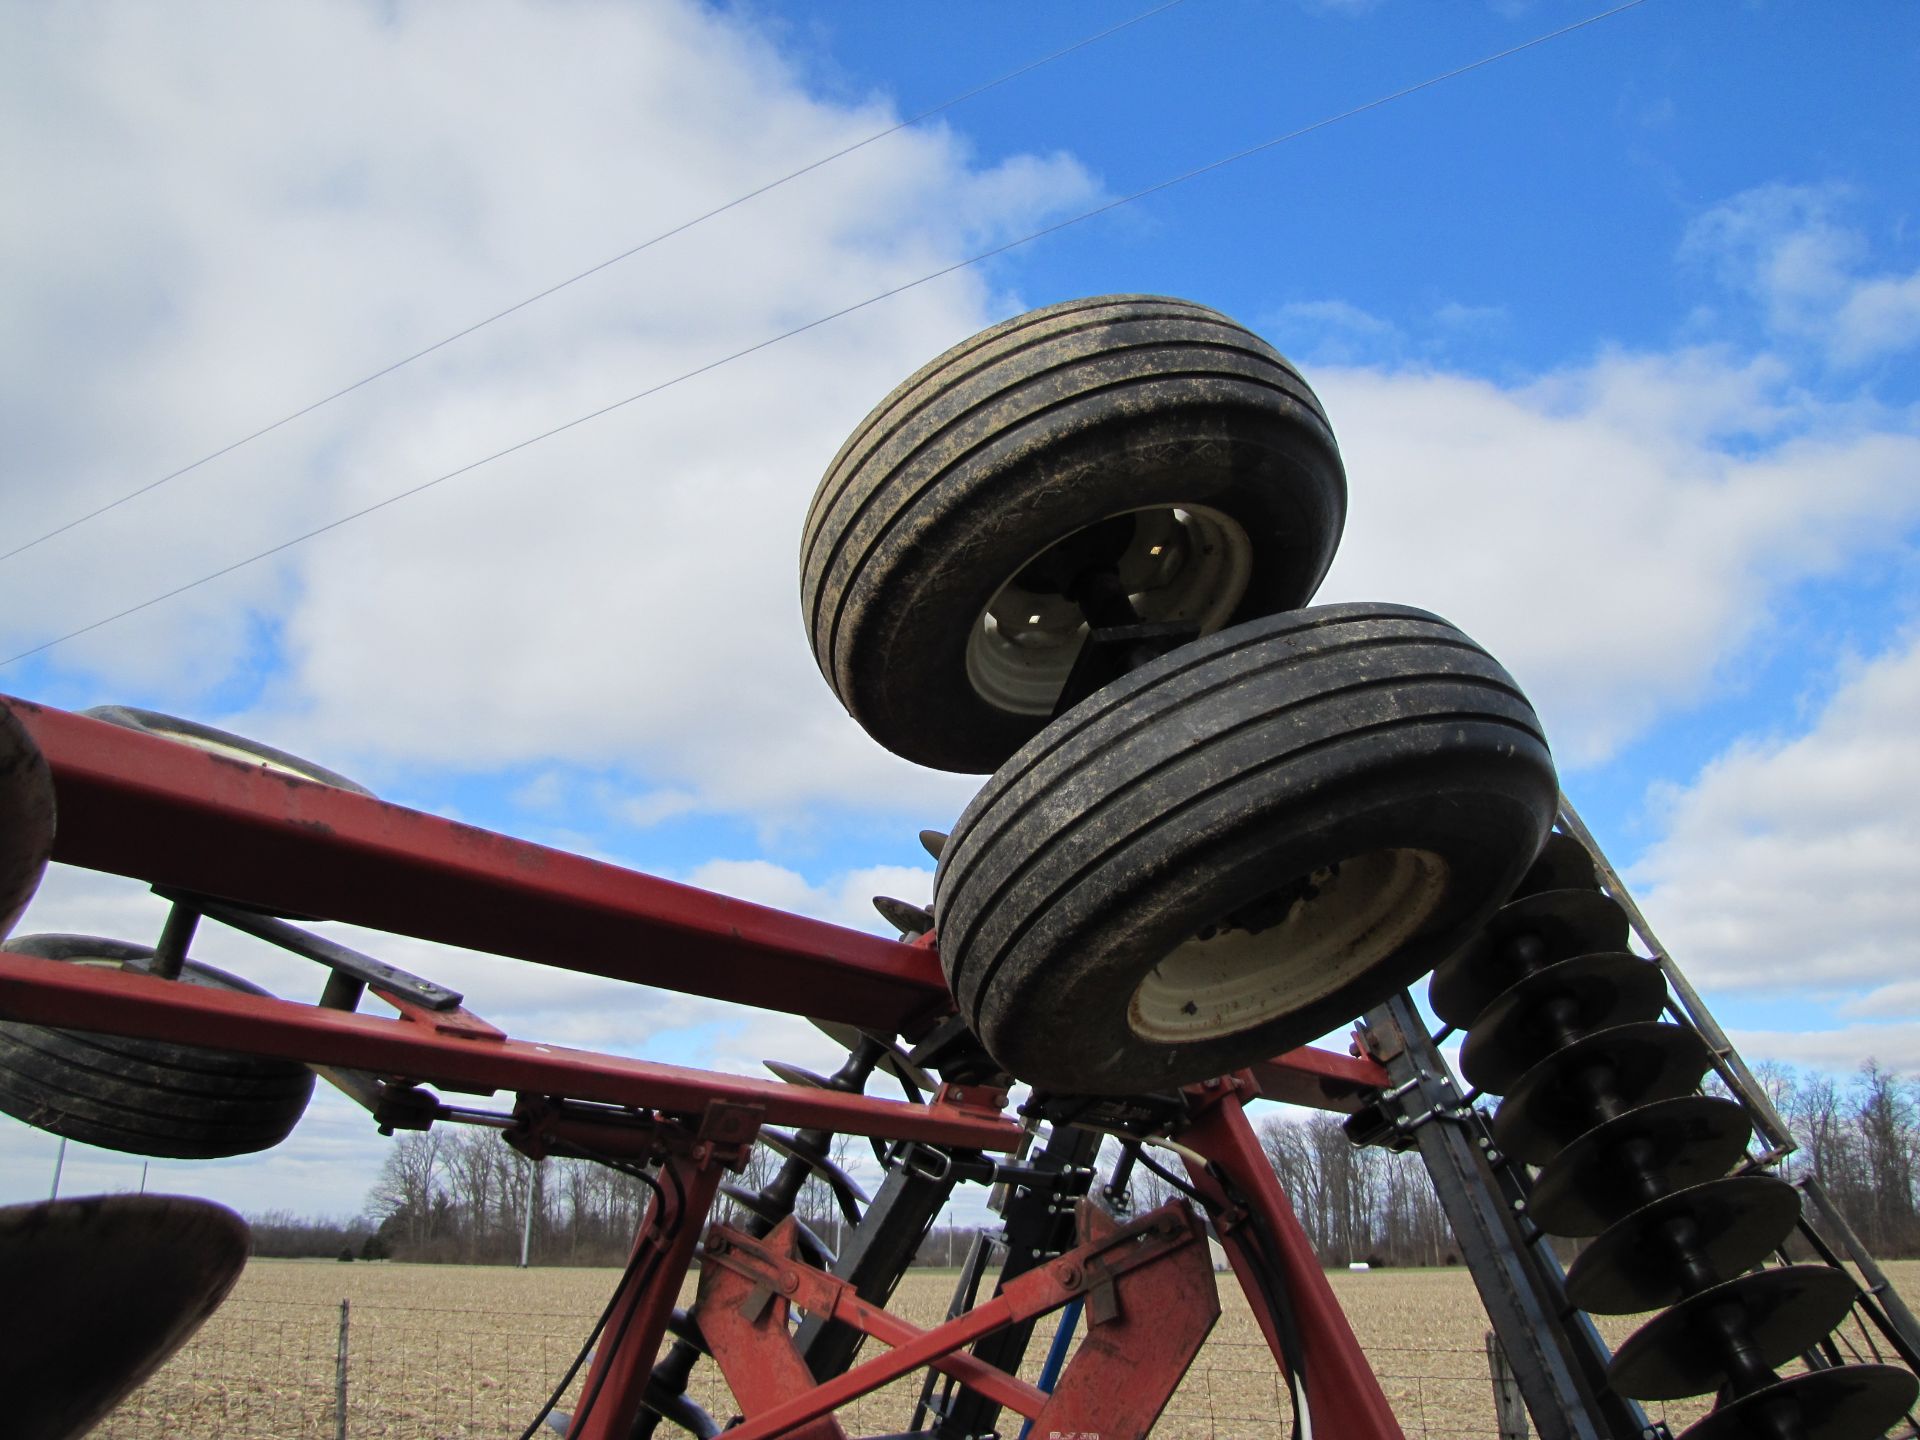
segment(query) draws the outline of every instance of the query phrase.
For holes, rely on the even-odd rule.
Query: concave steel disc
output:
[[[51,853],[55,827],[55,800],[50,771],[42,753],[10,707],[0,703],[0,939],[4,939],[37,890]]]
[[[877,1066],[905,1083],[926,1092],[938,1090],[938,1083],[896,1044],[883,1035],[874,1034],[870,1037],[885,1047]],[[846,1023],[813,1018],[811,1023],[850,1052],[856,1049],[868,1032]]]
[[[1680,1435],[1679,1440],[1877,1440],[1901,1419],[1920,1393],[1920,1380],[1904,1368],[1880,1364],[1859,1364],[1818,1370],[1780,1380],[1719,1407]]]
[[[1565,889],[1599,889],[1599,882],[1596,867],[1586,848],[1571,836],[1557,831],[1549,835],[1540,853],[1528,870],[1512,896],[1515,900],[1541,892]]]
[[[1645,1104],[1583,1134],[1542,1169],[1527,1200],[1528,1211],[1541,1230],[1559,1236],[1595,1235],[1654,1197],[1640,1192],[1640,1175],[1650,1172],[1665,1194],[1723,1176],[1743,1154],[1753,1131],[1745,1111],[1734,1101],[1714,1097],[1691,1095]]]
[[[1624,911],[1611,898],[1591,889],[1565,889],[1539,893],[1504,905],[1474,937],[1435,968],[1428,999],[1435,1013],[1447,1024],[1470,1028],[1490,1003],[1528,973],[1509,951],[1509,945],[1528,936],[1538,937],[1541,963],[1552,963],[1575,956],[1624,949],[1629,925]]]
[[[1582,1034],[1659,1017],[1666,1001],[1665,977],[1655,963],[1622,950],[1577,956],[1546,967],[1523,978],[1490,1002],[1476,1021],[1461,1050],[1461,1071],[1470,1084],[1490,1093],[1503,1094],[1529,1069],[1562,1047],[1555,1031],[1559,1021]]]
[[[1737,1275],[1756,1266],[1788,1237],[1800,1215],[1800,1195],[1792,1185],[1772,1175],[1728,1176],[1670,1194],[1620,1220],[1591,1242],[1569,1267],[1566,1278],[1567,1298],[1575,1307],[1595,1314],[1631,1314],[1674,1303],[1683,1296],[1672,1234],[1680,1231],[1686,1245],[1717,1275]]]
[[[0,1208],[0,1274],[6,1277],[9,1304],[0,1308],[0,1388],[12,1440],[63,1440],[84,1434],[182,1345],[223,1300],[245,1265],[250,1231],[240,1216],[212,1202],[184,1197],[112,1195],[59,1200]]]
[[[1594,1096],[1597,1091],[1610,1094],[1620,1106],[1636,1106],[1693,1094],[1711,1066],[1711,1050],[1695,1030],[1677,1025],[1648,1020],[1595,1032],[1555,1052],[1521,1076],[1497,1111],[1492,1125],[1496,1143],[1510,1155],[1540,1166],[1603,1119]],[[1592,1089],[1581,1083],[1590,1076]]]
[[[829,1090],[835,1087],[826,1078],[804,1068],[784,1061],[768,1060],[761,1063],[782,1082],[802,1087]]]
[[[1640,1400],[1678,1399],[1714,1391],[1729,1380],[1728,1359],[1740,1335],[1765,1367],[1774,1368],[1810,1349],[1844,1320],[1858,1292],[1847,1273],[1824,1265],[1797,1265],[1752,1272],[1696,1293],[1647,1322],[1619,1347],[1607,1369],[1609,1385],[1622,1394]]]

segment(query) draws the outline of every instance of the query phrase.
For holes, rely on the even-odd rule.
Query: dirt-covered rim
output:
[[[324,766],[264,744],[195,721],[129,706],[105,705],[82,712],[90,717],[181,743],[206,752],[264,768],[270,772],[371,796],[366,787]]]
[[[1136,1037],[1172,1045],[1228,1037],[1305,1009],[1356,980],[1411,939],[1440,905],[1448,889],[1449,866],[1438,854],[1417,848],[1383,848],[1315,870],[1171,951],[1142,978],[1128,1003],[1127,1022]],[[1277,913],[1258,915],[1263,906]]]
[[[1227,514],[1203,505],[1146,506],[1114,513],[1035,552],[1004,581],[972,625],[966,648],[966,674],[975,694],[998,711],[1043,717],[1052,715],[1089,629],[1079,606],[1063,594],[1029,591],[1019,580],[1046,555],[1100,525],[1127,515],[1138,517],[1134,536],[1116,565],[1122,582],[1143,621],[1196,621],[1203,636],[1223,627],[1246,593],[1252,571],[1252,543],[1243,526]]]

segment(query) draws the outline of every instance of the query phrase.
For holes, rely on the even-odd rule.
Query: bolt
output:
[[[779,1278],[779,1287],[782,1293],[790,1295],[796,1291],[799,1283],[799,1277],[797,1271],[789,1269],[783,1271]]]
[[[956,1087],[950,1091],[950,1098],[953,1103],[959,1103],[965,1100],[966,1092],[963,1088]]]
[[[1071,1288],[1077,1286],[1082,1276],[1078,1266],[1071,1263],[1063,1263],[1055,1267],[1055,1274],[1063,1285]]]
[[[1497,1166],[1503,1163],[1504,1157],[1499,1151],[1489,1148],[1486,1153],[1486,1160],[1491,1165]]]

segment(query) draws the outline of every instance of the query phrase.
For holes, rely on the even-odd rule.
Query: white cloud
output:
[[[1855,1071],[1870,1058],[1898,1074],[1909,1076],[1920,1075],[1920,1022],[1851,1025],[1843,1028],[1800,1031],[1768,1030],[1736,1030],[1730,1034],[1739,1051],[1751,1061],[1770,1059],[1844,1076]]]
[[[704,862],[687,877],[688,884],[846,926],[891,935],[896,933],[878,918],[871,899],[880,894],[919,905],[931,905],[933,870],[893,865],[870,867],[843,874],[818,887],[793,870],[762,860],[718,860]]]
[[[543,285],[886,126],[889,108],[821,103],[742,21],[691,5],[536,7],[495,3],[450,11],[314,4],[234,12],[224,7],[13,13],[1,118],[15,216],[5,239],[6,422],[13,473],[37,478],[5,495],[10,533],[27,538]],[[124,694],[201,714],[217,691],[239,727],[380,774],[418,766],[476,769],[567,759],[654,782],[640,809],[662,819],[660,793],[762,814],[841,797],[951,813],[970,791],[889,760],[846,720],[814,670],[798,618],[796,553],[810,491],[846,433],[906,372],[1018,304],[967,271],[743,360],[56,651],[58,664]],[[654,249],[5,565],[0,642],[10,654],[579,415],[939,268],[1092,196],[1094,183],[1069,156],[1024,154],[982,165],[944,128],[899,133]]]
[[[1798,186],[1775,183],[1745,191],[1702,215],[1688,229],[1682,253],[1713,265],[1726,283],[1755,297],[1762,305],[1769,326],[1779,334],[1819,345],[1835,365],[1852,367],[1920,345],[1920,271],[1870,272],[1868,238],[1839,218],[1848,197],[1841,188]]]
[[[1507,664],[1540,708],[1562,764],[1574,767],[1604,759],[1666,715],[1712,694],[1732,661],[1767,631],[1773,606],[1797,580],[1833,572],[1866,552],[1899,553],[1903,530],[1920,516],[1920,439],[1844,409],[1825,410],[1796,393],[1777,364],[1697,349],[1664,356],[1615,353],[1516,388],[1456,375],[1350,370],[1316,372],[1315,383],[1341,436],[1352,498],[1346,537],[1321,598],[1400,600],[1432,609],[1461,625]]]
[[[1635,865],[1630,876],[1657,933],[1703,988],[1814,992],[1837,1003],[1840,1012],[1882,1022],[1920,1018],[1920,988],[1911,980],[1920,912],[1920,752],[1913,744],[1913,716],[1920,711],[1920,632],[1911,632],[1885,654],[1855,666],[1805,734],[1746,739],[1715,760],[1689,786],[1664,795],[1663,836]],[[1914,1053],[1871,1038],[1911,1031],[1864,1025],[1852,1039],[1891,1063]],[[1801,1058],[1776,1049],[1759,1052]]]

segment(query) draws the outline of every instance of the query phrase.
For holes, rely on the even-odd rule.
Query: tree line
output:
[[[256,1253],[489,1264],[518,1263],[525,1242],[530,1264],[622,1264],[652,1193],[645,1180],[600,1164],[563,1159],[534,1164],[487,1129],[438,1128],[400,1134],[390,1147],[363,1217],[347,1222],[302,1221],[281,1212],[254,1218]],[[1920,1214],[1914,1182],[1920,1166],[1920,1085],[1871,1060],[1850,1078],[1763,1062],[1755,1071],[1801,1146],[1780,1168],[1788,1180],[1813,1175],[1872,1252],[1884,1259],[1920,1256]],[[1263,1149],[1322,1263],[1425,1266],[1459,1263],[1460,1253],[1418,1154],[1354,1148],[1336,1115],[1270,1116],[1260,1126]],[[830,1249],[839,1249],[847,1223],[827,1185],[815,1178],[802,1189],[795,1213]],[[924,1265],[954,1264],[964,1257],[972,1231],[943,1225],[928,1232],[917,1261]],[[731,1184],[752,1193],[774,1177],[784,1158],[760,1144]],[[1175,1192],[1151,1172],[1134,1172],[1135,1208],[1152,1209]],[[748,1213],[738,1201],[722,1197],[715,1218],[740,1225]],[[852,1142],[841,1139],[834,1158],[844,1165]]]
[[[1814,1176],[1871,1253],[1882,1259],[1920,1256],[1920,1216],[1914,1183],[1920,1159],[1920,1081],[1904,1079],[1871,1058],[1850,1078],[1763,1061],[1755,1073],[1800,1145],[1776,1172],[1789,1181]],[[1261,1125],[1262,1145],[1323,1264],[1443,1265],[1461,1262],[1458,1249],[1418,1154],[1356,1149],[1347,1141],[1338,1116],[1317,1113],[1303,1118],[1271,1117]]]

